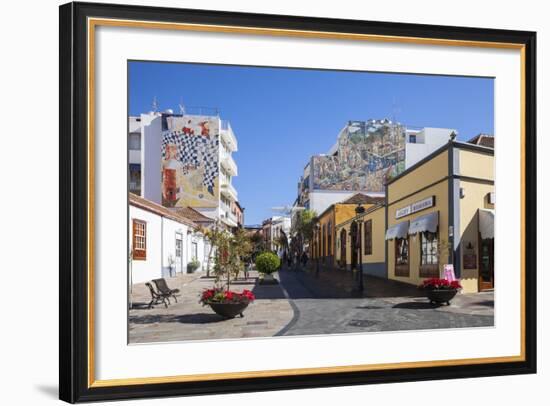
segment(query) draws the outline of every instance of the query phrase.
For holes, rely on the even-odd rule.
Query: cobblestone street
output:
[[[364,281],[365,289],[364,294],[360,296],[353,291],[355,284],[349,272],[340,271],[320,272],[318,276],[313,271],[293,270],[286,270],[279,273],[282,284],[287,292],[294,310],[294,319],[278,335],[303,335],[407,330],[493,326],[493,293],[460,294],[455,297],[449,306],[433,307],[427,300],[415,287],[373,277],[365,277]]]
[[[217,315],[207,306],[202,306],[198,301],[201,290],[213,286],[213,279],[197,274],[184,274],[168,280],[170,287],[181,289],[177,304],[173,302],[166,308],[162,305],[157,305],[152,309],[146,308],[151,296],[144,284],[136,284],[133,288],[133,307],[129,316],[129,340],[131,344],[154,342],[225,339],[299,335],[306,335],[469,327],[488,327],[494,324],[493,292],[457,295],[449,306],[432,307],[416,287],[374,277],[365,277],[363,295],[358,295],[355,290],[356,284],[351,273],[337,270],[318,272],[285,268],[278,273],[279,285],[259,285],[256,273],[251,273],[248,279],[240,278],[231,287],[235,290],[249,289],[253,291],[257,299],[245,310],[243,318],[225,319]]]

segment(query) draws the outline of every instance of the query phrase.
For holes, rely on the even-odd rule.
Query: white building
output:
[[[406,129],[405,160],[405,169],[407,169],[415,164],[448,142],[453,134],[456,134],[456,130],[450,129],[425,127],[420,130]]]
[[[218,114],[174,114],[170,111],[162,112],[152,112],[129,118],[129,155],[130,191],[140,195],[146,199],[170,208],[190,207],[215,220],[221,220],[227,227],[237,227],[238,223],[233,207],[238,200],[238,194],[232,182],[233,177],[238,175],[238,168],[233,156],[238,147],[237,140],[229,122],[220,118]]]
[[[188,219],[162,206],[131,193],[129,193],[129,236],[130,250],[129,254],[130,270],[130,284],[146,282],[158,278],[168,278],[187,272],[187,264],[196,258],[200,263],[200,267],[195,272],[201,272],[205,269],[209,254],[205,248],[205,237],[199,232],[195,223]]]
[[[283,247],[279,245],[279,240],[283,235],[287,237],[287,241],[290,245],[290,240],[291,220],[290,216],[274,216],[263,221],[262,226],[263,233],[264,243],[267,249],[274,251],[281,251]]]

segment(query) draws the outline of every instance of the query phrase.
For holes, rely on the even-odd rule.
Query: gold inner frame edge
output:
[[[525,110],[526,106],[525,85],[525,70],[526,57],[524,44],[514,43],[443,39],[348,33],[218,25],[178,23],[170,23],[147,21],[100,18],[88,18],[87,24],[88,60],[87,66],[88,94],[88,268],[87,272],[88,292],[88,387],[92,388],[135,385],[252,378],[323,374],[397,369],[402,368],[418,368],[480,364],[487,364],[525,361],[525,213],[525,141],[526,135]],[[443,46],[475,47],[520,50],[520,94],[520,123],[521,205],[520,209],[521,219],[520,254],[521,258],[520,277],[520,329],[521,345],[520,354],[515,356],[491,357],[464,359],[375,364],[253,371],[214,373],[153,377],[95,380],[94,303],[95,299],[94,258],[94,220],[95,162],[95,29],[98,26],[125,27],[202,32],[232,33],[236,34],[348,40]]]

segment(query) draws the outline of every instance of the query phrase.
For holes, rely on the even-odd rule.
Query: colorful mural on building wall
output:
[[[162,197],[163,205],[170,207],[201,207],[206,208],[217,207],[219,198],[219,121],[218,117],[205,116],[185,115],[167,117],[166,122],[167,130],[163,131],[162,146]]]
[[[384,192],[384,182],[387,177],[395,176],[405,169],[405,127],[399,124],[394,124],[387,120],[370,120],[368,121],[350,121],[339,134],[335,153],[329,156],[313,156],[311,163],[313,189],[322,190]]]

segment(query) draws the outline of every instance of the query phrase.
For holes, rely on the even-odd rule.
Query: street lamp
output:
[[[316,248],[316,277],[318,277],[319,273],[319,268],[320,254],[321,248],[319,242],[320,238],[319,236],[321,225],[318,223],[315,224],[316,238],[316,244],[315,242]]]
[[[355,210],[356,214],[356,220],[358,224],[358,247],[359,253],[358,257],[359,261],[359,286],[358,288],[360,293],[362,293],[364,289],[363,273],[362,260],[362,229],[363,219],[358,217],[365,212],[365,208],[359,203]]]

